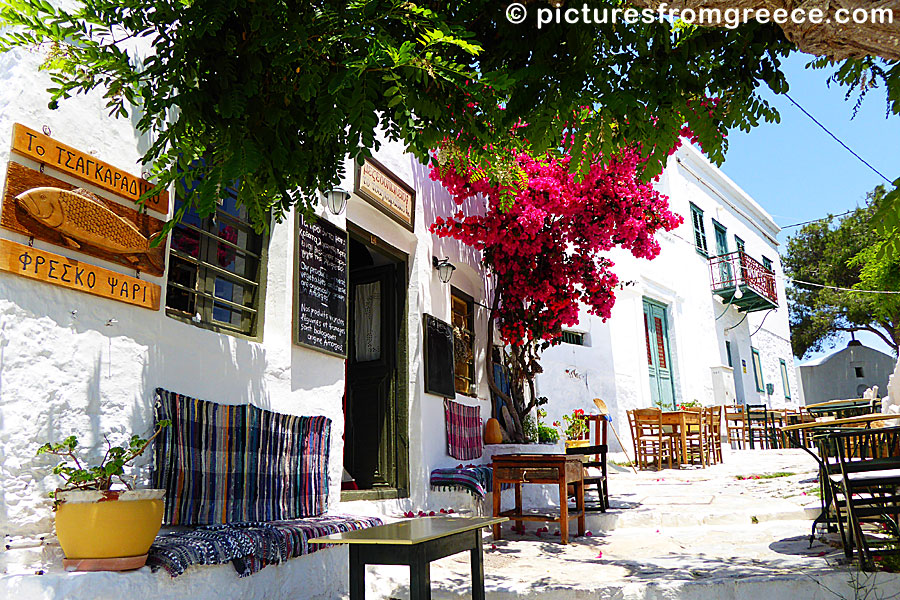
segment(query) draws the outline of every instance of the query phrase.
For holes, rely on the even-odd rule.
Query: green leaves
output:
[[[845,290],[900,291],[900,255],[884,251],[884,246],[893,244],[895,225],[884,226],[885,212],[892,204],[887,200],[890,196],[883,187],[877,187],[869,196],[869,204],[842,218],[836,224],[831,220],[808,224],[789,240],[783,262],[786,274],[793,279],[841,289],[794,284],[787,288],[794,354],[801,357],[808,351],[826,348],[841,331],[864,330],[879,336],[890,346],[896,349],[900,340],[900,294],[875,294]]]
[[[125,446],[113,446],[107,441],[107,450],[99,464],[94,466],[83,467],[79,459],[74,452],[78,444],[76,436],[69,436],[61,442],[48,442],[38,448],[36,455],[49,454],[56,455],[66,459],[52,468],[51,472],[62,477],[64,484],[49,496],[55,498],[58,492],[76,489],[81,490],[109,490],[113,482],[113,478],[117,478],[131,490],[130,484],[124,478],[125,466],[142,454],[153,440],[167,427],[171,425],[170,420],[160,420],[153,434],[147,440],[137,435],[132,435]]]
[[[241,181],[241,200],[261,232],[295,206],[309,213],[316,189],[327,189],[339,183],[344,156],[360,159],[379,147],[378,129],[390,139],[400,140],[423,162],[444,140],[452,140],[495,182],[507,176],[494,166],[500,149],[525,150],[538,154],[561,147],[564,134],[575,133],[580,156],[571,165],[579,175],[598,157],[605,160],[623,148],[640,143],[647,157],[645,178],[659,173],[683,125],[688,124],[714,162],[722,161],[728,128],[749,128],[778,114],[756,95],[760,81],[777,91],[786,90],[778,59],[792,48],[776,27],[749,24],[734,30],[674,26],[665,22],[536,28],[507,22],[501,5],[481,0],[418,5],[402,0],[362,0],[290,4],[269,0],[78,0],[69,8],[55,8],[46,0],[7,0],[0,9],[0,50],[39,46],[48,54],[44,67],[51,75],[50,105],[86,91],[102,90],[110,116],[137,115],[137,129],[153,142],[143,158],[159,185],[147,197],[177,182],[186,167],[201,157],[207,160],[205,180],[189,200],[202,215],[212,213],[220,188]],[[722,100],[715,113],[691,109],[687,105],[713,96]],[[618,0],[591,2],[597,8],[619,6]]]

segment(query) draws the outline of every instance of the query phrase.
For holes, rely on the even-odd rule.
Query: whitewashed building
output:
[[[583,311],[579,326],[566,335],[566,342],[545,352],[542,362],[545,372],[538,377],[538,393],[549,398],[547,421],[551,422],[578,408],[595,413],[592,398],[603,398],[626,445],[629,441],[626,410],[657,405],[667,407],[696,400],[702,404],[765,404],[772,407],[795,407],[801,405],[790,342],[790,332],[777,239],[779,228],[759,205],[691,145],[683,145],[672,157],[656,188],[669,197],[670,209],[684,217],[684,224],[673,232],[658,234],[662,253],[650,262],[620,251],[613,253],[614,269],[623,284],[609,320],[605,323]]]
[[[896,363],[894,358],[878,350],[866,346],[853,338],[846,347],[809,361],[797,367],[804,405],[838,399],[861,398],[867,389],[877,386],[881,397],[886,395],[888,382]]]
[[[230,566],[202,567],[174,580],[145,570],[127,575],[95,574],[71,578],[59,570],[49,493],[58,483],[48,472],[54,461],[34,454],[40,444],[74,434],[99,459],[105,435],[116,441],[152,430],[154,390],[158,387],[223,404],[250,404],[281,413],[325,416],[333,420],[330,465],[330,510],[395,517],[408,510],[431,510],[470,502],[464,493],[430,493],[428,477],[432,469],[457,465],[446,450],[444,397],[491,412],[484,367],[488,293],[477,254],[453,241],[432,236],[427,225],[456,209],[450,197],[399,144],[386,142],[361,174],[348,160],[343,188],[354,191],[340,215],[319,206],[320,226],[348,244],[333,252],[346,272],[344,342],[328,327],[309,330],[310,319],[339,328],[340,306],[329,314],[312,311],[301,294],[305,243],[316,245],[317,235],[291,214],[267,236],[255,236],[227,193],[214,220],[188,215],[163,248],[164,267],[156,274],[141,265],[29,232],[13,220],[1,223],[0,242],[7,258],[0,269],[0,522],[7,548],[0,547],[0,596],[80,598],[127,597],[266,598],[293,586],[312,598],[327,598],[346,586],[346,550],[330,548],[238,580]],[[620,279],[635,282],[622,290],[609,324],[588,317],[570,338],[582,345],[564,344],[547,352],[539,392],[550,397],[551,418],[575,408],[590,408],[593,396],[606,400],[623,432],[626,408],[676,401],[797,404],[782,282],[767,293],[775,313],[737,311],[753,300],[765,305],[767,292],[745,275],[742,299],[724,303],[710,285],[710,256],[745,249],[744,271],[768,257],[779,274],[775,224],[754,201],[690,147],[679,150],[659,185],[686,224],[662,238],[663,254],[652,262],[616,255]],[[116,212],[128,211],[131,201],[122,191],[141,175],[140,158],[147,146],[127,119],[110,119],[98,94],[72,98],[53,111],[46,110],[49,77],[38,71],[39,55],[17,51],[0,56],[0,177],[7,183],[0,207],[15,217],[15,172],[85,190]],[[447,384],[427,348],[428,315],[473,332],[475,355]],[[68,271],[50,271],[73,260],[97,274],[98,289],[84,290]],[[110,183],[78,166],[78,159],[111,164]],[[21,144],[45,139],[46,148],[70,148],[70,155],[24,151]],[[24,251],[35,268],[38,254],[46,258],[34,276],[15,270]],[[152,219],[169,219],[180,201],[173,191],[163,211],[147,211]],[[456,268],[449,283],[441,282],[436,265],[447,258]],[[702,249],[694,248],[693,207],[701,212]],[[26,128],[17,151],[10,151],[17,122]],[[722,252],[716,251],[716,223],[725,231]],[[345,470],[359,489],[341,490]],[[146,482],[146,467],[136,473]]]

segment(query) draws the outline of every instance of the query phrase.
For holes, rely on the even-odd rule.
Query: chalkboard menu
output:
[[[296,343],[324,352],[342,357],[347,356],[347,312],[348,242],[347,233],[324,219],[320,218],[312,222],[298,215],[297,270],[295,280],[296,316],[294,326]]]
[[[425,314],[425,391],[429,393],[450,398],[455,397],[455,385],[454,337],[451,325],[432,316]]]

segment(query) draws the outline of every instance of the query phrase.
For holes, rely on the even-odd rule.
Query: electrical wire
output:
[[[789,94],[785,93],[785,97],[824,131],[851,154],[889,184],[891,185],[894,183],[842,141],[790,96]]]

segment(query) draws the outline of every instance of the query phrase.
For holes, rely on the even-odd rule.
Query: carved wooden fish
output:
[[[147,253],[149,249],[149,240],[130,222],[114,213],[89,191],[79,188],[70,191],[51,187],[35,188],[16,196],[16,201],[28,214],[44,225],[59,232],[67,244],[76,249],[80,248],[79,242],[86,243],[111,253],[124,255],[127,260],[136,263],[137,259],[130,255]]]

